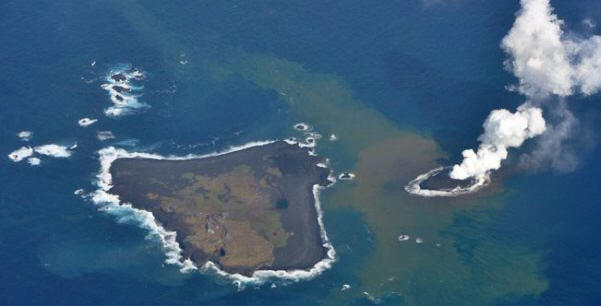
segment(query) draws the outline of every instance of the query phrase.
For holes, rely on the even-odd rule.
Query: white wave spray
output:
[[[75,145],[68,147],[63,145],[53,144],[47,144],[43,145],[34,147],[34,151],[39,154],[59,158],[66,158],[71,156],[72,154],[71,148],[75,148],[77,146]]]
[[[30,140],[33,136],[33,132],[25,130],[21,131],[17,134],[17,135],[21,140],[26,142]]]

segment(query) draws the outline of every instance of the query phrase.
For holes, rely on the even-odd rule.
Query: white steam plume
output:
[[[511,147],[519,147],[527,139],[532,138],[541,134],[545,131],[546,125],[542,115],[542,109],[522,104],[514,114],[504,109],[493,110],[483,124],[484,132],[478,139],[482,142],[477,152],[471,149],[465,150],[462,153],[464,158],[461,164],[454,165],[450,173],[450,177],[457,180],[464,180],[470,178],[482,178],[488,175],[488,171],[499,169],[503,160],[507,158],[508,153],[507,149]]]
[[[501,45],[504,51],[511,56],[505,63],[507,69],[512,71],[519,80],[519,84],[516,89],[527,96],[532,97],[544,97],[550,94],[565,96],[572,94],[572,82],[573,68],[568,59],[566,47],[561,38],[563,32],[561,27],[564,23],[553,14],[548,0],[521,0],[522,8],[519,12],[511,30],[503,39]]]
[[[549,0],[521,0],[521,8],[511,29],[501,42],[501,46],[509,57],[505,62],[505,67],[518,78],[519,83],[508,88],[518,91],[527,97],[529,102],[522,104],[515,113],[502,109],[492,111],[483,125],[485,131],[479,138],[481,143],[477,152],[471,149],[462,151],[464,159],[460,164],[454,165],[448,176],[455,180],[473,179],[471,186],[440,191],[420,189],[419,184],[430,177],[422,175],[409,183],[405,188],[408,192],[425,196],[450,196],[473,192],[488,182],[491,171],[499,169],[503,160],[507,158],[508,153],[507,149],[520,147],[525,140],[545,133],[546,147],[552,147],[557,150],[574,125],[572,116],[564,116],[563,119],[572,121],[558,124],[547,131],[541,108],[532,106],[544,102],[552,97],[567,97],[577,92],[587,96],[593,94],[601,89],[601,36],[594,35],[586,39],[565,34],[562,28],[565,23],[554,14]],[[528,163],[536,165],[537,159],[545,154],[530,154]],[[560,138],[550,133],[561,133]]]
[[[511,30],[503,40],[501,46],[511,56],[504,64],[519,80],[519,84],[514,88],[532,99],[543,98],[552,94],[562,97],[569,96],[578,91],[585,95],[595,94],[601,87],[601,36],[595,35],[586,39],[565,35],[562,29],[564,22],[555,15],[551,6],[549,0],[521,0],[522,7]]]

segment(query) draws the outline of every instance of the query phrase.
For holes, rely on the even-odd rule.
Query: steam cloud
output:
[[[586,38],[565,34],[563,30],[564,22],[554,14],[549,0],[521,0],[521,8],[511,29],[501,42],[502,49],[509,55],[504,67],[513,73],[519,80],[518,84],[507,87],[526,96],[527,100],[513,113],[504,109],[493,110],[483,124],[484,132],[478,139],[481,143],[477,151],[470,149],[462,151],[463,160],[460,164],[454,165],[449,175],[452,179],[461,180],[472,179],[471,186],[440,190],[427,190],[419,188],[420,183],[442,171],[432,171],[419,176],[405,187],[408,192],[424,196],[453,196],[476,191],[488,182],[491,171],[499,169],[503,160],[508,157],[508,148],[519,148],[526,140],[544,134],[538,149],[522,158],[522,164],[536,165],[544,158],[554,160],[548,156],[548,148],[561,153],[561,145],[571,133],[571,128],[575,126],[575,119],[565,106],[563,98],[578,93],[589,96],[601,90],[601,36],[596,35]],[[559,97],[564,120],[555,126],[548,125],[543,117],[540,105]]]
[[[519,85],[513,87],[531,99],[539,100],[552,94],[562,97],[570,96],[576,90],[586,95],[595,94],[601,87],[601,36],[596,35],[586,39],[574,36],[569,38],[562,30],[564,22],[555,15],[551,6],[549,0],[521,0],[522,7],[511,30],[503,40],[501,46],[511,57],[505,63],[506,67],[519,79]]]
[[[471,149],[465,150],[462,153],[464,159],[460,165],[454,165],[449,177],[458,180],[464,180],[470,178],[474,178],[481,179],[488,175],[488,171],[500,168],[502,161],[507,158],[508,153],[507,149],[511,147],[519,147],[527,139],[535,137],[543,133],[546,129],[546,125],[542,115],[542,109],[522,104],[515,113],[502,109],[492,111],[484,123],[484,133],[479,138],[481,144],[477,152]]]

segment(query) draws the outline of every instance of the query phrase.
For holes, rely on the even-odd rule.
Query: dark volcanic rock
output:
[[[111,78],[116,81],[119,82],[125,82],[127,79],[125,75],[121,73],[117,73],[119,74],[112,75]]]
[[[125,93],[130,91],[129,89],[122,86],[114,85],[113,84],[112,89],[119,93],[124,93],[125,91]]]
[[[116,159],[110,167],[113,183],[111,193],[119,195],[121,200],[132,203],[135,207],[151,211],[163,226],[178,233],[177,238],[184,251],[184,255],[199,264],[211,260],[227,271],[249,275],[257,269],[308,269],[327,255],[322,243],[312,189],[314,184],[327,185],[329,170],[315,166],[323,158],[307,155],[309,149],[279,141],[268,145],[254,147],[214,157],[176,161],[134,158]]]

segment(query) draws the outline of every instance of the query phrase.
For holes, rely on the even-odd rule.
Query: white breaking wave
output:
[[[25,130],[20,132],[16,135],[23,141],[30,141],[33,136],[33,132]]]
[[[402,234],[398,236],[397,240],[401,242],[408,241],[410,238],[410,236],[406,234]]]
[[[227,150],[203,155],[169,156],[163,156],[155,154],[136,152],[129,152],[125,150],[113,147],[104,148],[99,151],[101,168],[97,176],[96,184],[99,188],[91,194],[91,198],[94,203],[101,206],[101,210],[117,216],[119,222],[134,221],[150,232],[151,236],[158,238],[166,251],[166,263],[180,266],[180,271],[189,272],[198,269],[190,259],[183,258],[181,249],[176,239],[176,232],[166,230],[154,217],[150,212],[135,208],[129,203],[121,203],[118,196],[108,192],[112,186],[112,178],[109,170],[113,161],[120,158],[145,158],[161,160],[184,160],[204,158],[221,155],[253,147],[266,145],[276,141],[266,141],[252,142],[241,146],[233,147]],[[310,270],[259,270],[254,272],[252,276],[228,273],[222,270],[216,265],[209,261],[201,267],[201,271],[213,273],[233,281],[238,287],[247,284],[261,284],[271,279],[278,279],[294,281],[313,278],[332,266],[335,261],[335,251],[327,236],[323,222],[323,214],[319,197],[320,191],[327,187],[313,185],[313,192],[323,246],[327,249],[327,257],[318,262]]]
[[[35,157],[31,157],[27,159],[27,162],[32,166],[37,166],[41,164],[41,160],[39,158]]]
[[[105,79],[106,82],[100,86],[109,93],[110,99],[113,105],[104,110],[105,115],[112,117],[116,117],[130,114],[136,110],[143,108],[149,107],[149,105],[138,100],[144,87],[133,85],[133,81],[139,81],[144,78],[144,74],[140,71],[136,69],[132,69],[130,65],[121,65],[109,71]]]
[[[310,131],[312,129],[311,126],[306,123],[302,122],[301,122],[294,125],[293,128],[298,131]]]
[[[352,180],[354,179],[356,175],[354,173],[348,172],[342,172],[344,173],[340,173],[338,177],[339,180]]]
[[[41,160],[33,155],[36,153],[42,155],[50,156],[58,158],[65,158],[70,157],[72,153],[71,149],[74,149],[76,145],[69,147],[53,144],[46,144],[46,145],[31,147],[27,146],[22,147],[10,153],[8,156],[13,162],[19,162],[26,159],[29,164],[33,166],[37,166],[41,164]]]
[[[31,147],[22,147],[10,153],[8,156],[13,162],[19,162],[26,158],[27,158],[33,155],[34,151]]]
[[[97,138],[101,141],[110,140],[108,139],[113,139],[115,138],[114,134],[110,131],[101,131],[97,132]]]
[[[312,137],[307,137],[304,142],[302,142],[295,138],[293,137],[289,137],[291,138],[284,139],[285,142],[292,145],[297,145],[302,148],[308,148],[313,149],[316,147],[317,143],[316,139]],[[313,156],[316,156],[316,154],[313,150],[309,150],[309,154]]]
[[[97,119],[93,119],[89,118],[85,117],[87,118],[83,118],[79,120],[78,121],[78,125],[83,126],[81,127],[86,127],[91,125],[97,122],[98,121]]]
[[[59,158],[66,158],[71,156],[72,152],[69,147],[55,144],[45,144],[47,145],[43,145],[34,147],[34,151],[39,154]]]
[[[306,123],[302,122],[294,125],[293,128],[298,131],[302,132],[305,136],[304,142],[299,142],[296,138],[292,137],[284,140],[290,144],[297,144],[303,148],[307,147],[308,148],[315,148],[318,140],[322,138],[321,134],[313,131],[313,127]],[[313,149],[312,151],[308,151],[310,155],[315,156],[317,155]]]

